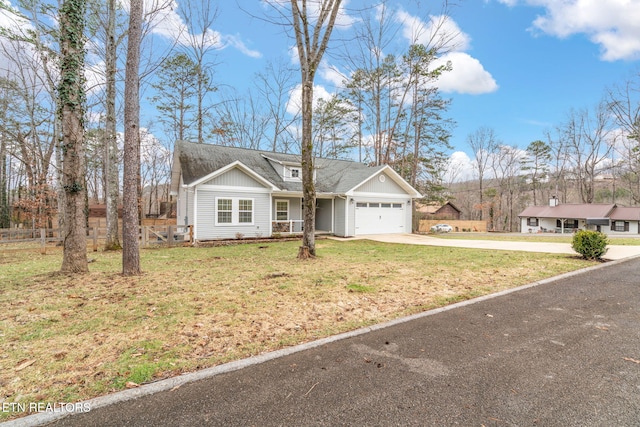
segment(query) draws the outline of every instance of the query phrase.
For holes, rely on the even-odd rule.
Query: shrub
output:
[[[583,258],[590,260],[600,259],[607,251],[608,240],[606,235],[598,231],[584,230],[580,230],[575,233],[572,242],[572,249],[583,256]]]

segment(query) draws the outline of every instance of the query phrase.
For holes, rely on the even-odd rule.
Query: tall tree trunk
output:
[[[304,132],[304,129],[312,129],[312,124],[313,80],[303,82],[302,91],[302,124],[303,128],[301,157],[302,175],[303,199],[303,216],[304,224],[302,244],[299,251],[298,257],[303,259],[311,256],[315,256],[315,217],[316,195],[314,179],[313,141],[311,132]]]
[[[58,93],[62,132],[63,176],[63,186],[65,193],[65,227],[62,272],[79,273],[88,271],[86,239],[86,220],[85,209],[86,187],[85,178],[86,174],[83,120],[85,98],[83,85],[84,61],[84,38],[85,0],[64,0],[60,9],[60,19],[61,73]]]
[[[140,108],[139,101],[139,68],[141,35],[142,13],[143,7],[142,0],[131,0],[128,39],[128,46],[125,81],[125,110],[124,161],[123,196],[123,275],[128,276],[141,274],[139,246],[139,202],[138,198],[140,174],[140,144],[139,115]]]
[[[304,259],[315,256],[315,215],[316,193],[314,181],[313,144],[312,132],[313,128],[313,88],[315,73],[326,50],[333,27],[340,8],[341,0],[324,0],[318,5],[311,1],[312,6],[319,6],[319,12],[314,27],[310,29],[310,13],[307,8],[307,0],[290,0],[292,16],[292,22],[297,45],[301,72],[302,98],[302,148],[301,153],[304,220],[304,225],[302,245],[299,250],[298,258]]]
[[[119,236],[118,217],[119,184],[118,153],[116,130],[116,45],[115,39],[116,35],[116,0],[107,0],[108,17],[105,63],[106,69],[106,126],[105,157],[106,183],[106,233],[105,250],[115,250],[121,248]]]
[[[0,136],[0,228],[10,228],[10,222],[9,207],[8,194],[7,169],[6,170],[7,160],[5,138],[4,136]]]

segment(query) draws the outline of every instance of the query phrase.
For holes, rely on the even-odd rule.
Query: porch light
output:
[[[354,198],[350,198],[350,204],[354,204]]]

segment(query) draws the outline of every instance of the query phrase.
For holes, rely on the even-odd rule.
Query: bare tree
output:
[[[271,143],[270,149],[274,152],[278,151],[287,152],[290,145],[291,137],[291,132],[290,127],[300,119],[298,114],[289,115],[286,109],[289,95],[293,88],[292,84],[294,71],[292,68],[283,62],[275,63],[269,62],[263,72],[257,74],[255,83],[267,106],[270,126],[265,128],[265,136]]]
[[[620,142],[615,148],[621,156],[620,173],[621,179],[626,185],[630,195],[630,202],[634,204],[640,203],[640,79],[638,75],[626,80],[623,84],[607,89],[607,105],[613,116],[613,120],[621,131]]]
[[[139,196],[140,174],[140,126],[139,75],[140,49],[142,29],[143,0],[131,0],[130,9],[127,56],[125,80],[125,127],[124,134],[125,144],[124,148],[123,203],[123,275],[128,276],[141,274],[139,246]]]
[[[490,164],[490,161],[499,145],[495,132],[492,128],[481,127],[467,137],[467,141],[474,154],[475,158],[474,168],[477,173],[479,188],[480,214],[479,220],[483,220],[484,182],[487,169]]]
[[[576,176],[579,187],[579,194],[582,203],[593,203],[595,196],[595,178],[597,174],[602,172],[609,158],[613,145],[614,135],[611,128],[611,116],[605,104],[601,101],[593,111],[586,109],[570,112],[567,120],[561,127],[561,136],[565,141],[573,163],[573,170]]]
[[[116,83],[117,61],[116,10],[116,0],[107,0],[107,18],[105,57],[106,79],[106,115],[104,139],[105,178],[106,196],[106,224],[107,228],[105,242],[105,250],[121,249],[119,235],[118,218],[119,184],[118,152],[116,128]]]
[[[515,224],[514,217],[514,201],[516,197],[516,193],[519,189],[521,167],[521,163],[525,154],[516,147],[505,145],[500,145],[496,150],[495,156],[492,157],[492,168],[498,184],[498,191],[497,198],[499,203],[498,212],[494,212],[494,216],[498,216],[501,220],[498,224],[500,230],[512,232]]]
[[[196,114],[197,142],[203,144],[205,133],[205,120],[212,106],[205,103],[208,95],[218,89],[212,84],[213,78],[213,70],[216,64],[208,59],[212,50],[220,43],[216,33],[211,30],[218,15],[218,9],[213,6],[213,2],[205,1],[186,0],[180,2],[181,6],[179,10],[180,14],[184,19],[188,30],[181,38],[186,39],[185,50],[195,64],[195,68]]]
[[[551,131],[546,131],[545,134],[550,151],[551,157],[553,159],[551,175],[552,181],[551,181],[553,196],[559,199],[559,202],[566,203],[568,199],[568,181],[567,177],[570,164],[570,156],[566,145],[566,141],[558,136],[554,136]]]
[[[84,49],[85,39],[84,35],[85,11],[86,5],[84,0],[64,0],[59,11],[60,21],[60,68],[61,74],[58,89],[58,98],[62,129],[63,175],[63,187],[65,191],[65,228],[62,271],[70,273],[80,273],[88,271],[86,240],[86,222],[84,210],[86,193],[85,174],[84,129],[83,123],[85,98],[84,91]]]
[[[270,115],[265,111],[265,107],[262,99],[254,97],[250,90],[246,97],[239,97],[232,94],[224,96],[222,101],[215,108],[218,117],[217,124],[212,131],[211,137],[213,142],[220,145],[228,145],[254,149],[270,149],[270,146],[266,148],[262,148],[262,141],[268,129],[274,123],[270,123]],[[285,148],[282,152],[286,152]]]
[[[305,0],[291,0],[291,24],[294,31],[300,66],[302,93],[302,132],[301,155],[304,218],[304,229],[302,243],[297,257],[303,259],[315,256],[315,223],[316,193],[314,179],[313,139],[312,133],[313,127],[313,89],[315,76],[321,60],[328,46],[330,37],[340,9],[341,0],[323,0],[319,1]],[[317,6],[317,10],[309,10],[310,5],[312,9]]]

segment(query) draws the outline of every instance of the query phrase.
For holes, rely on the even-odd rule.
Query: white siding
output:
[[[349,202],[347,205],[348,206],[347,225],[347,236],[353,236],[356,234],[355,229],[356,231],[355,218],[355,207],[356,205],[354,200],[354,203]]]
[[[388,175],[384,174],[380,174],[372,178],[361,185],[354,190],[354,192],[378,193],[393,194],[397,194],[405,195],[408,193],[403,189],[391,179]],[[380,182],[380,176],[384,176],[384,182]]]
[[[298,220],[302,219],[301,199],[298,197],[283,197],[276,195],[273,196],[272,211],[272,217],[275,221],[276,215],[276,210],[275,212],[276,204],[276,200],[285,200],[289,202],[289,220]]]
[[[333,216],[332,201],[331,199],[317,199],[316,222],[316,230],[323,231],[333,231],[332,220]]]
[[[341,198],[336,198],[334,204],[334,215],[335,221],[334,219],[335,228],[334,233],[338,236],[346,236],[345,223],[345,212],[346,200]]]
[[[203,184],[208,185],[216,185],[238,187],[251,187],[264,188],[264,185],[260,183],[248,175],[238,168],[233,168],[225,173],[210,180]]]
[[[204,240],[221,239],[225,238],[232,239],[241,235],[244,237],[267,237],[270,233],[270,209],[271,199],[270,194],[263,192],[252,193],[248,192],[213,191],[209,188],[205,189],[198,188],[197,193],[197,198],[198,202],[197,211],[197,221],[195,225],[195,236],[197,240]],[[249,198],[254,200],[253,213],[254,216],[252,225],[243,225],[239,224],[233,225],[215,226],[216,198]]]
[[[184,188],[181,184],[178,191],[177,202],[177,215],[176,219],[178,225],[188,225],[193,224],[193,215],[194,197],[193,190],[188,188]]]

